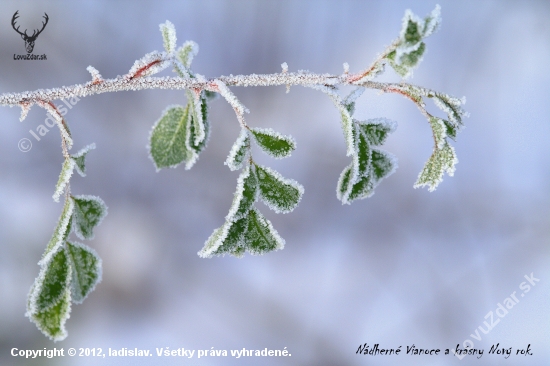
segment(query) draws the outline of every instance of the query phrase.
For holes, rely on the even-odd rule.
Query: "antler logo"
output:
[[[15,31],[20,34],[22,38],[25,42],[25,47],[28,54],[32,53],[34,46],[35,41],[39,34],[43,31],[47,24],[49,19],[47,14],[45,12],[45,22],[41,22],[43,23],[42,29],[38,30],[34,30],[32,35],[30,37],[27,33],[27,29],[23,33],[19,31],[19,25],[16,29],[16,20],[19,16],[17,10],[12,19],[12,26]]]

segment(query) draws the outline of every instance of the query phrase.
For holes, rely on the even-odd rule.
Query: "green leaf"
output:
[[[342,201],[343,205],[344,203],[350,204],[347,200],[348,194],[354,182],[354,176],[352,166],[353,168],[353,162],[343,170],[339,178],[337,186],[337,198]]]
[[[80,175],[85,178],[86,174],[85,157],[89,151],[96,148],[95,144],[90,144],[82,149],[77,153],[73,155],[70,155],[71,159],[74,160],[75,164],[74,168],[75,168],[79,175]]]
[[[65,328],[65,324],[70,315],[71,305],[70,290],[66,288],[59,300],[51,307],[44,310],[32,313],[26,313],[29,317],[44,334],[54,341],[59,341],[65,339],[67,335],[67,332]]]
[[[424,186],[428,186],[430,192],[435,190],[436,188],[442,180],[444,172],[448,172],[449,176],[453,176],[455,169],[455,165],[458,161],[454,149],[447,143],[440,149],[435,148],[433,153],[421,172],[413,188],[418,188]]]
[[[441,93],[436,93],[432,95],[432,97],[434,102],[438,108],[447,113],[448,117],[448,121],[457,131],[459,128],[462,124],[462,118],[468,116],[468,113],[463,110],[462,105],[465,104],[465,98],[460,99]]]
[[[403,27],[401,31],[400,38],[403,44],[411,46],[416,44],[422,40],[424,25],[422,21],[409,10],[407,10],[403,19]]]
[[[73,242],[66,242],[66,251],[69,258],[69,262],[71,266],[72,279],[71,284],[71,288],[72,300],[76,303],[82,303],[83,301],[101,280],[101,260],[95,251],[81,243]]]
[[[282,135],[269,128],[268,129],[258,128],[253,128],[251,131],[257,144],[261,147],[263,151],[275,158],[284,158],[290,156],[292,151],[296,148],[296,143],[292,137]]]
[[[226,218],[227,221],[235,221],[246,216],[257,199],[258,193],[258,179],[248,164],[241,173],[238,179],[237,189],[235,193],[233,202],[229,212]]]
[[[234,171],[242,168],[243,165],[249,155],[250,149],[250,138],[247,130],[243,128],[240,133],[237,139],[233,145],[227,158],[224,164],[228,166],[231,171]]]
[[[410,52],[406,52],[401,55],[399,59],[400,65],[405,67],[409,69],[416,67],[421,60],[426,48],[425,43],[421,42],[417,49],[413,50]]]
[[[443,120],[439,118],[431,116],[429,120],[432,130],[436,146],[436,148],[441,149],[446,142],[447,132],[447,127]]]
[[[455,141],[458,130],[458,127],[455,126],[448,121],[446,120],[442,120],[445,125],[446,131],[446,135]]]
[[[423,35],[424,38],[432,34],[437,31],[440,25],[441,21],[440,11],[440,7],[441,6],[437,5],[434,9],[430,14],[426,16],[424,20]]]
[[[256,176],[257,174],[260,190],[260,196],[263,202],[271,209],[278,213],[287,213],[293,211],[298,204],[304,191],[303,187],[297,182],[293,180],[284,178],[277,172],[267,167],[260,166],[256,165]]]
[[[52,254],[58,250],[62,245],[65,241],[70,233],[72,228],[72,218],[74,210],[74,201],[71,199],[67,199],[64,205],[63,210],[53,234],[39,263],[40,265],[48,261]]]
[[[244,243],[243,240],[245,231],[247,230],[248,224],[248,215],[235,221],[226,221],[220,228],[216,229],[206,242],[203,248],[198,253],[199,256],[203,258],[210,258],[215,255],[220,256],[227,254],[233,254],[238,257],[242,256],[243,252],[242,248]]]
[[[356,183],[352,187],[345,203],[349,204],[354,201],[360,199],[368,198],[374,194],[374,182],[373,178],[372,173],[368,174],[360,177]]]
[[[358,138],[357,155],[356,163],[357,165],[357,173],[360,177],[366,174],[369,168],[371,160],[371,149],[365,135],[359,131],[357,131],[356,134]]]
[[[58,248],[57,252],[52,255],[50,260],[44,263],[38,277],[35,280],[31,293],[29,293],[28,309],[29,313],[35,313],[46,310],[55,305],[64,294],[65,291],[68,287],[71,276],[71,269],[65,252],[62,248]]]
[[[177,57],[180,62],[188,69],[190,68],[193,58],[198,54],[199,49],[198,44],[193,41],[186,41],[183,45],[177,52]]]
[[[55,189],[55,191],[52,197],[55,202],[59,202],[60,197],[68,183],[73,173],[74,168],[76,164],[73,159],[67,158],[63,163],[60,175],[57,183]]]
[[[92,239],[94,235],[92,230],[100,223],[107,213],[107,208],[104,202],[98,197],[86,195],[84,196],[73,196],[74,206],[73,223],[75,227],[75,234],[81,239]]]
[[[188,135],[188,142],[187,144],[188,148],[193,148],[196,150],[198,149],[202,142],[206,143],[206,129],[204,124],[203,117],[206,113],[206,108],[203,109],[203,106],[206,107],[205,100],[203,104],[203,101],[201,95],[193,91],[188,90],[187,95],[190,117],[189,127],[191,132]]]
[[[394,132],[397,126],[397,123],[388,119],[384,118],[377,118],[375,119],[370,119],[366,121],[359,121],[359,126],[362,132],[365,136],[370,144],[377,146],[379,146],[383,144],[390,133]]]
[[[195,157],[196,153],[190,150],[186,144],[187,136],[187,125],[189,117],[189,103],[186,108],[179,106],[169,106],[163,113],[161,117],[154,125],[150,136],[150,153],[158,172],[161,168],[170,167],[175,167],[184,161],[188,162],[196,159]]]
[[[189,99],[189,107],[193,112],[190,116],[191,121],[188,125],[189,129],[188,137],[186,143],[188,147],[199,153],[203,151],[207,144],[210,132],[210,123],[208,119],[208,109],[206,97],[201,97],[197,100]],[[199,108],[196,107],[196,103],[200,104]],[[199,136],[196,131],[201,131]],[[185,168],[189,170],[190,166]],[[196,117],[200,115],[201,118]],[[200,114],[198,112],[200,109]]]
[[[176,40],[177,42],[175,27],[171,22],[167,20],[167,21],[159,26],[163,38],[163,42],[164,48],[168,54],[174,53],[176,46]]]
[[[372,149],[372,158],[371,163],[372,169],[371,169],[374,180],[375,187],[383,178],[389,177],[388,176],[394,173],[397,168],[397,160],[395,156],[385,151],[380,150],[376,149]]]
[[[271,251],[283,249],[285,242],[273,227],[270,221],[265,218],[262,214],[255,209],[249,210],[248,221],[248,227],[244,235],[244,245],[252,255],[258,255],[264,254]]]

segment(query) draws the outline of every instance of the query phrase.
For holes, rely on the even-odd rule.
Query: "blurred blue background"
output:
[[[87,178],[73,177],[72,192],[101,196],[109,207],[109,214],[89,243],[103,258],[103,281],[82,305],[74,305],[67,326],[69,337],[59,344],[48,341],[24,315],[27,292],[39,271],[38,262],[62,209],[50,199],[62,164],[59,132],[51,131],[38,142],[28,133],[44,122],[45,112],[35,106],[23,123],[18,122],[19,108],[0,108],[0,365],[180,365],[186,362],[203,365],[503,365],[550,365],[549,271],[550,217],[550,72],[550,1],[441,1],[443,22],[440,31],[427,39],[427,53],[410,82],[460,97],[465,95],[470,116],[454,145],[460,161],[454,178],[446,177],[435,193],[411,188],[432,150],[430,127],[415,107],[402,97],[367,91],[358,102],[357,118],[364,119],[383,116],[396,120],[400,126],[383,147],[399,158],[399,170],[378,187],[374,196],[345,207],[336,199],[335,188],[340,172],[348,163],[337,111],[325,94],[296,86],[286,95],[284,87],[232,89],[251,113],[246,117],[251,126],[270,127],[295,137],[299,146],[290,159],[274,160],[257,151],[256,159],[305,185],[305,196],[292,214],[276,215],[261,203],[257,204],[286,241],[286,249],[260,257],[200,259],[196,254],[213,230],[221,225],[231,203],[238,173],[229,171],[223,163],[240,130],[231,107],[221,99],[211,104],[212,133],[209,145],[190,172],[181,167],[156,173],[146,148],[150,128],[168,104],[184,103],[184,92],[159,90],[103,94],[82,99],[65,115],[75,139],[74,152],[94,141],[98,148],[89,154]],[[158,25],[168,19],[176,26],[179,44],[191,38],[201,46],[192,70],[206,76],[279,72],[284,61],[290,69],[339,74],[345,61],[354,73],[365,67],[398,35],[406,8],[423,17],[437,4],[431,1],[209,1],[25,1],[0,2],[0,94],[68,85],[90,81],[86,66],[93,65],[106,79],[127,73],[136,58],[163,47]],[[228,349],[288,349],[292,358],[204,358],[184,361],[180,358],[72,358],[27,360],[10,356],[11,348],[35,349],[57,347],[145,348]],[[424,348],[453,348],[469,339],[486,352],[481,359],[446,356],[356,356],[358,345],[379,343],[381,348],[415,345]],[[11,27],[11,16],[19,9],[21,28],[36,29],[46,11],[50,22],[36,41],[34,54],[47,54],[48,61],[14,61],[12,54],[25,54],[24,43]],[[515,291],[520,300],[487,335],[478,330],[487,315]],[[495,343],[515,349],[531,345],[533,357],[486,355]],[[531,272],[540,282],[521,298],[519,286]],[[34,142],[30,152],[21,153],[16,145],[24,137]],[[390,69],[381,80],[400,80]],[[477,328],[482,340],[471,338]]]

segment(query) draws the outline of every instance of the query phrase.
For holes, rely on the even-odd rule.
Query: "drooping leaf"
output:
[[[197,150],[201,143],[205,141],[206,137],[206,130],[203,119],[204,114],[206,114],[206,101],[204,101],[204,111],[203,108],[203,101],[199,93],[190,91],[187,93],[188,99],[189,111],[191,115],[190,123],[191,131],[188,136],[189,136],[189,145]]]
[[[352,187],[348,194],[346,202],[342,202],[349,204],[355,200],[368,198],[374,194],[374,183],[373,176],[372,172],[369,172],[365,175],[359,177],[357,181]]]
[[[441,93],[434,93],[432,97],[435,104],[444,112],[448,115],[448,122],[454,127],[458,130],[462,124],[462,118],[468,116],[468,113],[463,110],[462,105],[466,103],[465,98],[460,99]]]
[[[195,105],[197,102],[196,100],[188,102],[193,103],[193,107],[194,113],[190,115],[191,123],[188,124],[189,128],[189,132],[187,141],[187,145],[191,147],[197,154],[203,151],[207,144],[209,138],[210,132],[210,123],[208,119],[208,112],[207,97],[199,97],[198,102],[201,106],[197,109]],[[200,142],[196,132],[198,128],[202,130]],[[200,122],[198,123],[196,122],[198,110],[200,111]]]
[[[371,149],[365,135],[359,131],[357,131],[356,134],[358,140],[357,149],[357,159],[353,159],[356,160],[357,168],[357,175],[362,176],[366,174],[369,168],[371,160]]]
[[[199,256],[203,258],[210,258],[215,255],[222,256],[226,254],[236,254],[236,256],[242,256],[242,251],[238,248],[243,246],[243,238],[248,226],[248,214],[246,216],[235,221],[226,221],[220,228],[216,229],[206,242],[203,248],[198,253]]]
[[[51,255],[56,252],[63,244],[67,238],[71,231],[72,227],[72,218],[74,211],[74,201],[71,199],[67,199],[65,202],[62,213],[59,219],[53,234],[39,263],[41,265],[50,260]]]
[[[52,197],[55,202],[59,202],[60,197],[67,185],[73,173],[74,168],[77,163],[72,159],[69,158],[64,160],[59,178],[55,188],[55,191]]]
[[[188,148],[186,144],[187,136],[187,125],[189,117],[189,105],[185,108],[181,106],[177,106],[173,105],[168,107],[163,113],[161,117],[154,125],[150,136],[150,153],[157,170],[167,167],[175,167],[184,161],[188,162],[193,160],[196,153]]]
[[[284,158],[290,156],[292,152],[296,147],[296,143],[292,137],[282,135],[269,128],[268,129],[260,128],[252,128],[251,130],[256,142],[262,149],[265,152],[271,156],[277,158]]]
[[[52,255],[50,260],[44,263],[40,272],[34,283],[32,290],[29,294],[28,309],[29,313],[35,313],[46,310],[54,306],[64,294],[65,290],[68,288],[71,277],[71,269],[64,249],[59,247],[57,251]]]
[[[248,227],[244,235],[244,245],[251,255],[260,255],[271,251],[283,249],[285,242],[279,235],[277,231],[273,227],[270,221],[265,218],[260,212],[253,208],[249,211],[248,220]]]
[[[233,145],[227,158],[224,164],[228,166],[231,171],[234,171],[242,168],[243,164],[246,160],[249,155],[250,149],[250,139],[247,130],[243,128],[240,133],[237,139]]]
[[[436,188],[442,180],[444,172],[448,172],[449,176],[453,176],[455,169],[455,165],[458,161],[454,149],[447,143],[445,143],[442,149],[435,148],[433,153],[421,172],[413,188],[418,188],[424,186],[428,186],[430,192],[435,190]]]
[[[376,118],[374,119],[370,119],[366,121],[359,121],[359,125],[363,134],[365,135],[369,143],[373,145],[378,146],[382,145],[385,141],[388,135],[396,130],[397,126],[397,122],[384,118]]]
[[[175,53],[177,39],[174,25],[168,20],[166,22],[159,25],[160,30],[163,38],[163,44],[165,51],[169,54]]]
[[[258,193],[258,180],[253,170],[252,170],[248,164],[241,173],[238,179],[237,187],[232,205],[226,218],[227,221],[235,221],[246,216],[257,199]]]
[[[70,156],[72,160],[74,160],[75,164],[74,168],[75,168],[79,175],[80,175],[85,178],[86,174],[85,158],[88,152],[96,148],[96,144],[90,144],[82,149],[77,153],[73,155]]]
[[[99,197],[86,195],[82,195],[80,196],[73,196],[74,203],[73,226],[74,224],[75,234],[81,239],[92,239],[94,235],[93,232],[94,228],[98,225],[107,214],[107,207],[103,201]]]
[[[371,170],[374,183],[375,186],[379,184],[380,180],[387,177],[395,172],[398,166],[397,162],[397,158],[393,155],[385,151],[377,149],[372,149]]]
[[[284,178],[277,172],[267,167],[256,165],[256,174],[258,178],[260,196],[263,202],[271,209],[278,213],[289,213],[298,205],[304,191],[303,186],[291,179]]]
[[[71,305],[71,294],[69,289],[67,288],[57,302],[52,306],[50,308],[32,313],[28,312],[27,315],[45,335],[54,341],[59,341],[65,339],[67,335],[67,332],[65,328],[65,324],[70,315]]]
[[[432,130],[437,149],[439,149],[443,148],[444,144],[446,143],[447,131],[447,127],[443,120],[439,118],[435,117],[430,117],[429,120]]]
[[[101,259],[94,250],[83,244],[75,242],[66,242],[66,251],[68,256],[72,274],[71,287],[72,300],[76,303],[82,303],[83,301],[101,280]]]
[[[353,174],[352,163],[344,169],[340,175],[337,186],[337,197],[343,204],[347,203],[348,192],[349,192],[353,183],[354,178]]]

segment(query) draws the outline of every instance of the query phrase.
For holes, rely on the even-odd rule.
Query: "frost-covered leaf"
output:
[[[67,335],[67,332],[65,328],[65,324],[70,315],[71,305],[71,296],[70,291],[67,287],[64,292],[62,297],[50,308],[32,313],[28,312],[27,315],[45,335],[54,341],[59,341],[65,339]]]
[[[238,257],[242,256],[242,252],[243,243],[244,235],[248,227],[248,214],[244,217],[235,221],[226,221],[220,228],[216,229],[206,242],[202,250],[198,252],[198,255],[203,258],[210,258],[215,255],[219,255],[232,254]]]
[[[74,203],[73,226],[74,224],[75,234],[81,239],[92,239],[94,235],[93,230],[96,226],[100,224],[102,220],[107,214],[107,207],[103,201],[98,197],[86,195],[80,196],[73,196]]]
[[[73,173],[74,168],[76,163],[73,159],[67,158],[63,163],[60,175],[57,183],[55,189],[55,191],[52,197],[55,202],[59,202],[60,197],[68,183]]]
[[[175,167],[184,161],[188,162],[196,159],[196,153],[188,148],[186,142],[188,133],[187,128],[189,117],[189,105],[185,108],[181,106],[171,105],[163,112],[161,117],[154,125],[150,135],[150,145],[149,145],[151,157],[155,164],[157,171],[166,167]]]
[[[374,194],[374,185],[375,187],[373,176],[371,171],[365,175],[360,177],[356,183],[350,189],[345,203],[349,204],[355,200],[368,198]]]
[[[358,141],[357,148],[357,158],[353,160],[356,161],[357,167],[357,175],[362,176],[367,173],[370,166],[371,160],[371,149],[369,143],[365,134],[361,133],[358,130],[356,133]]]
[[[247,130],[243,128],[240,133],[237,139],[233,145],[227,158],[224,164],[228,166],[231,171],[234,171],[242,168],[243,164],[246,160],[249,155],[250,149],[250,139]]]
[[[339,178],[337,186],[337,198],[343,202],[341,203],[347,203],[347,197],[353,183],[354,178],[353,174],[352,163],[343,170]]]
[[[199,48],[198,44],[193,41],[186,41],[183,46],[178,49],[177,54],[178,59],[183,65],[186,69],[190,68],[193,58],[198,54]]]
[[[85,178],[86,173],[85,158],[87,153],[91,150],[96,148],[96,144],[90,144],[82,149],[77,153],[73,155],[70,156],[72,160],[74,160],[75,164],[74,168],[75,168],[79,175],[80,175]]]
[[[170,58],[167,54],[163,52],[154,51],[147,54],[139,60],[136,60],[134,64],[126,76],[127,78],[132,79],[143,77],[150,76],[159,72],[165,69],[170,66],[171,62]]]
[[[57,225],[51,238],[47,246],[39,265],[46,263],[50,258],[52,254],[56,252],[60,248],[67,238],[71,231],[72,227],[72,218],[74,210],[74,201],[70,198],[65,201],[62,213],[58,221]]]
[[[159,25],[160,30],[163,38],[163,43],[165,51],[169,54],[171,54],[175,51],[176,47],[176,40],[177,42],[176,31],[174,25],[170,21],[166,20],[166,22]]]
[[[263,202],[271,209],[278,213],[288,213],[294,210],[301,199],[304,189],[299,183],[291,179],[284,178],[277,172],[267,167],[260,166],[256,166],[256,174],[258,178],[260,196]]]
[[[285,242],[279,235],[277,231],[273,227],[270,221],[265,218],[260,212],[255,209],[250,209],[248,217],[248,226],[243,238],[245,247],[252,255],[260,255],[271,251],[283,249]]]
[[[29,294],[28,309],[29,313],[35,313],[46,310],[55,305],[64,294],[69,285],[71,277],[71,269],[64,249],[61,247],[52,255],[50,260],[43,264],[40,272],[33,285],[32,290]]]
[[[239,175],[237,187],[232,205],[226,218],[227,221],[235,221],[246,216],[257,199],[258,193],[258,179],[249,165],[247,165]]]
[[[366,121],[359,121],[359,125],[363,134],[365,135],[369,143],[373,145],[378,146],[382,145],[385,141],[388,135],[396,130],[397,126],[397,122],[384,118],[376,118],[374,119],[370,119]]]
[[[375,186],[383,179],[394,173],[398,166],[396,157],[394,155],[382,150],[376,149],[372,149],[371,170],[374,181]]]
[[[425,42],[421,42],[416,45],[412,47],[399,47],[394,51],[388,54],[387,58],[390,64],[395,71],[401,76],[405,79],[411,76],[413,70],[420,62],[425,51]]]
[[[430,191],[434,191],[442,179],[444,172],[448,172],[449,176],[453,176],[455,169],[455,165],[458,161],[454,149],[446,142],[441,150],[436,148],[421,172],[413,188],[418,188],[424,186],[428,186]]]
[[[441,23],[441,9],[438,3],[432,12],[425,17],[424,21],[423,36],[424,38],[429,36],[437,31]]]
[[[463,110],[462,105],[466,103],[465,98],[460,99],[441,93],[435,93],[432,97],[436,106],[440,108],[444,112],[448,115],[448,121],[454,128],[458,130],[462,124],[462,118],[468,116],[468,113]]]
[[[72,301],[76,303],[82,303],[83,301],[101,280],[101,259],[94,250],[83,244],[75,242],[66,242],[66,251],[68,256],[72,274],[71,287]]]
[[[206,97],[203,96],[196,98],[194,93],[190,92],[188,94],[188,106],[190,111],[189,116],[188,131],[186,143],[188,150],[193,150],[197,153],[196,156],[206,147],[209,137],[210,131],[210,123],[208,119],[208,109]],[[198,160],[194,158],[191,164],[191,160],[187,161],[186,168],[187,170]]]
[[[401,41],[401,43],[410,46],[414,45],[421,41],[423,37],[424,23],[420,18],[413,14],[411,10],[406,10],[403,20],[401,33],[399,37]]]
[[[447,129],[446,125],[442,119],[435,117],[430,117],[429,120],[432,130],[437,149],[439,149],[443,148],[443,147],[446,142],[447,133]]]
[[[280,134],[269,128],[266,129],[262,128],[252,128],[251,130],[256,142],[262,149],[265,152],[271,156],[277,158],[282,158],[289,157],[294,149],[296,148],[296,143],[292,136],[285,136]]]

